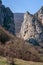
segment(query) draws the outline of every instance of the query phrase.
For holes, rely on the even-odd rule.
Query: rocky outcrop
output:
[[[42,6],[39,11],[34,14],[34,15],[42,24],[43,26],[43,6]]]
[[[2,3],[2,1],[0,0],[0,25],[4,27],[5,29],[14,34],[15,34],[15,27],[14,20],[14,16],[12,12],[9,7],[6,8]]]
[[[39,21],[39,17],[38,19],[36,15],[38,14],[32,15],[28,12],[26,12],[24,16],[24,20],[21,27],[20,33],[20,37],[23,39],[28,41],[29,39],[31,43],[32,41],[32,40],[36,40],[38,42],[36,43],[40,43],[43,42],[43,26],[41,21]],[[35,41],[33,41],[33,44],[34,44]]]

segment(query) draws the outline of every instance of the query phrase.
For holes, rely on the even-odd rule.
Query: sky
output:
[[[33,14],[38,11],[41,7],[42,5],[43,7],[43,0],[2,0],[3,4],[7,7],[11,7],[10,8],[14,14],[15,13],[17,12],[18,13],[26,13],[24,12],[28,11],[32,14]]]

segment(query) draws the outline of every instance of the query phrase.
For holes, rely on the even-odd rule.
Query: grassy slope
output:
[[[0,34],[4,34],[10,37],[10,38],[14,38],[15,37],[2,27],[0,25]]]
[[[15,59],[15,64],[18,65],[43,65],[43,63],[39,62],[38,62],[26,61],[19,59]],[[7,65],[7,63],[6,58],[2,57],[0,57],[0,65]]]

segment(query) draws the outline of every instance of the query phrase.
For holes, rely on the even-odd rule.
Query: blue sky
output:
[[[38,11],[41,7],[42,5],[43,7],[43,0],[2,0],[3,4],[7,7],[11,7],[10,8],[14,13],[17,12],[24,12],[28,11],[32,14],[33,14]]]

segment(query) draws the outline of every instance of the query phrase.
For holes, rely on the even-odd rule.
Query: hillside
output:
[[[6,30],[0,26],[0,43],[2,40],[2,44],[4,42],[5,43],[6,41],[10,41],[9,40],[14,38],[15,37]]]
[[[43,48],[41,48],[40,46],[34,46],[33,45],[26,42],[24,40],[20,39],[15,36],[14,36],[5,30],[2,27],[0,27],[0,43],[5,45],[4,46],[3,45],[0,45],[0,52],[3,55],[5,54],[5,55],[8,54],[8,55],[13,55],[14,57],[16,57],[16,58],[20,58],[25,60],[30,60],[30,61],[43,61]],[[8,49],[10,49],[9,51]],[[5,40],[3,41],[3,40]],[[7,47],[9,47],[7,48]],[[2,50],[2,49],[4,49]],[[5,43],[5,44],[4,43]],[[13,50],[12,49],[13,49]],[[1,50],[2,50],[2,51]],[[4,51],[3,51],[4,50]],[[6,52],[5,52],[6,51]],[[3,54],[2,53],[3,53]]]

